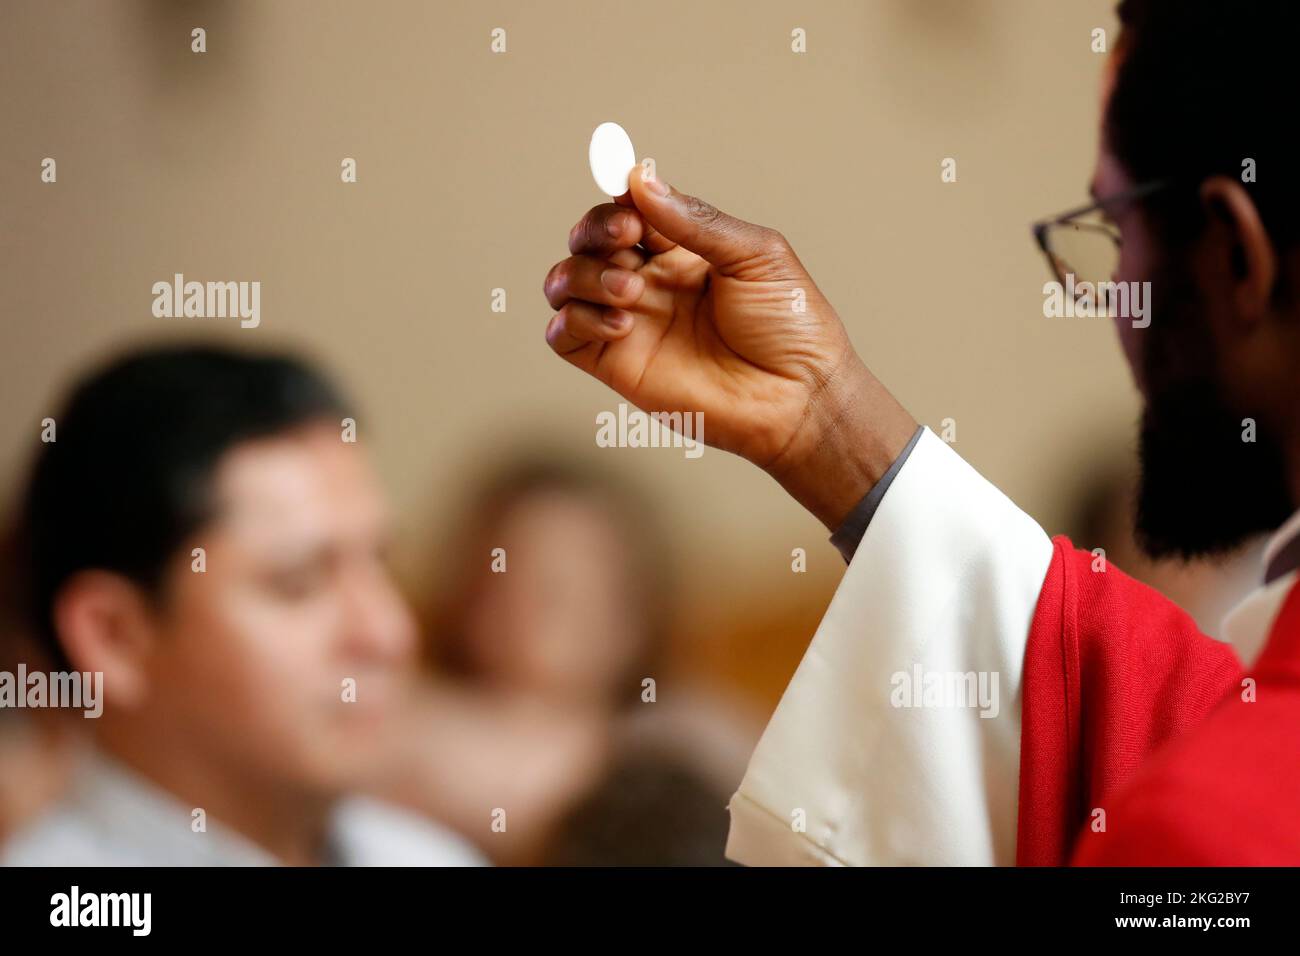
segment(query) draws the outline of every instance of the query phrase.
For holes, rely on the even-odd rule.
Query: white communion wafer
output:
[[[629,190],[629,174],[637,162],[633,145],[626,131],[618,123],[606,122],[599,125],[592,134],[589,149],[589,162],[594,179],[601,191],[612,197],[621,196]]]

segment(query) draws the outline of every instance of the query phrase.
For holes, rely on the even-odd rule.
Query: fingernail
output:
[[[618,238],[623,234],[624,230],[623,216],[620,215],[606,220],[606,230],[611,237]]]
[[[613,294],[620,296],[627,294],[634,275],[622,269],[611,268],[603,271],[600,277],[602,285]]]
[[[602,314],[602,321],[609,327],[615,330],[621,330],[627,327],[633,318],[628,312],[621,310],[611,310]]]
[[[644,167],[643,183],[648,190],[653,193],[660,196],[667,196],[669,192],[669,187],[667,183],[658,178],[654,171]]]

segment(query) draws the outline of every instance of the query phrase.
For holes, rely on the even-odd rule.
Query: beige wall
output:
[[[807,546],[814,566],[797,593],[827,593],[841,567],[822,530],[761,473],[719,452],[689,462],[678,452],[594,448],[594,415],[618,400],[548,352],[541,281],[582,211],[602,200],[586,171],[586,139],[601,120],[620,121],[668,181],[733,213],[781,228],[844,318],[867,361],[923,422],[957,419],[957,449],[1053,531],[1065,523],[1081,470],[1100,445],[1124,449],[1136,402],[1105,320],[1047,321],[1040,312],[1045,268],[1029,237],[1028,222],[1083,198],[1095,142],[1096,91],[1103,59],[1088,49],[1092,27],[1114,28],[1111,0],[877,0],[873,2],[324,2],[202,3],[6,0],[0,40],[0,291],[2,298],[0,480],[8,490],[70,373],[106,350],[149,337],[204,333],[242,344],[303,346],[337,371],[362,400],[361,431],[373,444],[408,531],[408,571],[455,507],[478,456],[520,436],[604,461],[649,489],[666,516],[694,596],[745,593],[768,579],[790,584],[789,549]],[[261,280],[262,327],[152,317],[150,285],[179,271],[192,278]],[[359,184],[338,182],[342,157],[359,160]],[[189,53],[189,30],[207,27],[209,53]],[[38,181],[42,157],[58,159],[58,185]],[[489,53],[489,30],[507,28],[508,53]],[[808,30],[808,54],[788,52],[793,27]],[[490,289],[508,289],[508,313],[489,312]],[[957,158],[958,183],[940,183],[939,161]]]

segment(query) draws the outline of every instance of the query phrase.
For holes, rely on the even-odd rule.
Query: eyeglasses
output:
[[[1088,282],[1095,291],[1099,283],[1111,283],[1120,262],[1121,238],[1118,230],[1107,218],[1108,214],[1113,215],[1120,206],[1145,198],[1171,185],[1167,180],[1144,184],[1034,224],[1032,230],[1036,241],[1046,258],[1054,278],[1066,288],[1077,288]]]

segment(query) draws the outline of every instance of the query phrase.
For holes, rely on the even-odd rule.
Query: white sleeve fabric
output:
[[[1041,528],[927,428],[887,490],[801,663],[760,740],[732,802],[727,857],[747,865],[1009,865],[1015,862],[1022,667],[1028,632],[1054,547]]]

